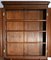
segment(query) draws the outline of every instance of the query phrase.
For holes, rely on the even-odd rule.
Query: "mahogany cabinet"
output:
[[[3,26],[2,22],[3,18],[3,10],[4,9],[0,8],[0,57],[2,57],[2,48],[3,50],[2,43],[3,43],[2,38],[3,34],[2,33],[3,29],[2,26]]]
[[[48,34],[48,26],[47,22],[48,22],[47,18],[48,14],[48,6],[49,2],[47,1],[38,1],[40,2],[36,1],[27,1],[23,2],[25,1],[19,1],[21,2],[17,1],[16,2],[14,1],[2,1],[3,7],[4,5],[3,12],[3,56],[5,59],[6,60],[47,60],[48,48],[47,44],[48,40],[47,35],[48,37],[49,32]]]
[[[48,11],[47,23],[48,24],[47,27],[48,27],[47,32],[48,30],[48,37],[47,35],[48,41],[48,56],[51,57],[51,8],[49,8]]]

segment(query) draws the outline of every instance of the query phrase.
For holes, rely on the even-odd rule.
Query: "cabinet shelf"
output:
[[[42,22],[47,20],[42,20],[44,19],[40,20],[31,20],[19,19],[7,19],[6,22]]]
[[[6,30],[6,32],[47,32],[45,31],[41,30],[43,31],[37,30]]]
[[[9,44],[33,44],[31,43],[36,44],[46,44],[46,42],[6,42]]]

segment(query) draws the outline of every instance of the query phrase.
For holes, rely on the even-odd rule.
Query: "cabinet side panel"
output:
[[[4,9],[0,8],[0,56],[2,56],[2,16],[3,10]]]
[[[47,33],[48,45],[48,57],[51,57],[51,8],[49,8],[48,11],[48,15],[47,19],[48,17],[47,22]]]

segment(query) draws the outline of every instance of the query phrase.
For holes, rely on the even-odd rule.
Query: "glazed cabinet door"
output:
[[[45,52],[46,48],[46,19],[47,18],[43,17],[44,13],[44,11],[46,12],[46,10],[31,10],[25,10],[25,14],[24,25],[24,31],[25,29],[24,36],[25,40],[24,49],[25,52],[24,53],[26,57],[27,55],[30,56],[46,56],[46,50]]]
[[[6,49],[5,47],[7,56],[16,56],[20,58],[32,58],[34,56],[46,56],[46,17],[44,16],[43,18],[43,14],[44,15],[47,13],[44,14],[45,11],[46,13],[46,10],[28,10],[24,9],[26,10],[7,10],[6,13],[5,25],[5,29],[6,33],[5,31],[6,35],[6,39],[5,44],[6,42]]]
[[[23,26],[24,28],[23,24],[24,16],[24,12],[21,10],[22,11],[18,10],[19,11],[15,10],[13,11],[6,11],[6,32],[7,30],[6,35],[7,40],[6,41],[7,45],[6,52],[7,50],[6,54],[8,55],[15,56],[23,56],[23,46],[24,42],[23,44],[24,40],[22,39],[24,39],[23,35],[24,37]]]

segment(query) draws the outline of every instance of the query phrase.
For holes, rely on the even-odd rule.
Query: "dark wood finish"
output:
[[[3,14],[2,16],[3,12],[3,10],[4,9],[0,8],[0,58],[2,55],[2,48],[3,50],[2,43],[2,26]]]
[[[39,32],[29,32],[31,30],[32,31],[32,30],[38,30],[38,28],[35,25],[34,27],[33,26],[35,24],[39,23],[40,25],[37,26],[40,26],[41,25],[41,22],[40,23],[38,22],[35,23],[35,22],[24,22],[24,20],[26,20],[26,19],[29,20],[29,19],[32,19],[32,17],[28,19],[27,17],[24,17],[24,16],[26,16],[26,11],[23,17],[24,18],[23,22],[17,22],[14,24],[14,22],[9,22],[9,25],[8,25],[8,22],[6,22],[7,24],[6,27],[7,29],[6,30],[10,30],[11,32],[8,32],[6,33],[8,35],[6,37],[7,38],[7,44],[8,44],[8,42],[18,42],[17,44],[16,43],[15,44],[13,43],[10,45],[10,43],[9,43],[9,45],[7,45],[7,48],[9,48],[7,49],[7,52],[6,52],[8,55],[20,55],[21,54],[21,55],[42,55],[39,53],[40,50],[39,48],[40,47],[40,44],[39,43],[37,44],[36,43],[34,44],[34,43],[30,43],[30,42],[39,42],[39,41],[42,41],[42,39],[39,39],[41,34],[42,35],[42,33]],[[17,28],[18,32],[12,32],[11,30],[14,30],[15,29],[16,30],[15,28]],[[21,49],[19,48],[19,46],[17,45],[18,43],[20,45]],[[14,27],[14,25],[15,25],[15,28],[12,29],[12,26]],[[12,15],[9,15],[11,17],[13,15],[11,12],[10,14],[12,14]],[[21,50],[16,53],[17,50]],[[39,28],[40,31],[42,26]],[[29,15],[27,14],[28,16],[32,14],[30,13]],[[27,32],[26,31],[29,29],[29,31]],[[20,33],[19,30],[22,30]],[[20,44],[20,42],[23,42],[23,44],[22,43]],[[22,53],[19,52],[22,50]],[[20,17],[20,21],[22,20]],[[28,43],[24,43],[24,42],[28,42]],[[10,51],[13,50],[12,53]],[[12,18],[12,19],[15,19],[15,18]],[[35,49],[35,47],[38,47]],[[29,12],[28,10],[27,12]],[[37,21],[38,19],[36,19]],[[16,26],[15,24],[17,24]],[[22,25],[20,25],[21,23]],[[34,28],[32,29],[32,27]],[[23,31],[24,29],[25,31]],[[31,49],[30,47],[32,47]],[[26,24],[29,23],[29,24]],[[39,15],[39,13],[38,14]],[[26,26],[26,25],[28,25]],[[29,26],[29,25],[31,25]],[[20,26],[22,26],[20,27]],[[23,45],[21,46],[21,45]],[[14,47],[16,47],[14,48]],[[13,49],[14,48],[14,50]],[[10,50],[10,49],[12,49]],[[14,50],[16,50],[14,51]],[[8,11],[7,11],[8,12]],[[35,13],[36,13],[36,12]],[[9,14],[9,13],[8,13]],[[17,16],[17,15],[16,15]],[[6,16],[7,17],[7,16]],[[19,19],[19,18],[18,18]],[[12,23],[12,24],[11,24]],[[11,25],[10,25],[11,24]],[[13,24],[13,25],[12,24]],[[19,24],[19,25],[18,24]],[[9,25],[10,25],[10,26]],[[9,27],[9,28],[8,28]],[[11,28],[11,29],[10,29]],[[37,41],[36,41],[37,40]],[[16,45],[15,45],[16,44]],[[9,45],[10,45],[10,46]],[[17,46],[18,46],[18,47]],[[15,49],[16,48],[16,49]],[[31,50],[32,50],[32,51]],[[9,52],[9,53],[8,53]]]
[[[11,60],[9,59],[3,58],[5,59],[3,60]],[[11,59],[14,60],[21,60],[19,59]],[[39,59],[32,59],[33,60],[41,60]],[[23,60],[28,60],[28,59],[20,59]],[[46,60],[48,59],[40,59],[42,60]],[[29,60],[32,60],[30,59]]]
[[[31,15],[31,12],[29,14],[27,12],[29,12],[29,11],[25,12],[24,16],[23,16],[24,20],[22,22],[20,22],[19,23],[17,22],[14,24],[14,22],[12,22],[12,24],[11,23],[10,21],[9,24],[11,24],[10,27],[9,27],[8,22],[6,22],[8,24],[6,25],[6,30],[10,30],[5,33],[8,35],[6,37],[7,38],[7,42],[6,42],[7,43],[7,48],[6,48],[7,49],[7,52],[6,52],[8,55],[13,55],[14,56],[14,55],[17,55],[17,56],[21,54],[23,56],[23,55],[25,56],[28,55],[29,56],[30,55],[30,56],[33,56],[33,55],[42,55],[42,53],[39,48],[41,48],[39,43],[36,44],[36,43],[34,44],[34,43],[30,43],[30,42],[39,42],[40,41],[42,42],[42,32],[35,32],[36,30],[42,30],[41,22],[30,22],[28,21],[28,22],[24,22],[24,20],[26,20],[26,19],[29,20],[29,19],[32,20],[32,17],[29,16]],[[12,43],[11,44],[9,43],[9,45],[8,45],[8,42],[18,42],[18,43],[15,43],[16,44]],[[13,32],[13,31],[11,31],[11,30],[14,30],[15,31],[16,29],[15,28],[17,28],[18,32]],[[38,24],[39,28],[37,28],[35,24]],[[14,15],[11,13],[10,12],[8,14],[10,13],[10,14],[12,14],[12,15],[9,15],[11,17]],[[33,20],[39,20],[39,18],[36,17],[36,19]],[[14,25],[15,25],[15,28],[12,29],[12,25],[14,27]],[[40,11],[34,13],[38,13],[39,16],[39,13],[38,12],[40,12]],[[20,21],[22,20],[20,17]],[[21,48],[19,48],[19,44]],[[19,16],[17,20],[19,19]],[[27,17],[30,17],[30,18],[27,18]],[[15,19],[15,18],[12,18],[12,19]],[[35,30],[34,32],[32,30]],[[20,30],[21,32],[18,31]],[[22,25],[20,25],[22,23]],[[15,24],[17,24],[16,26]],[[33,25],[35,25],[34,27]],[[25,30],[24,32],[23,30]],[[31,30],[31,32],[29,32]],[[9,31],[11,31],[10,33]],[[28,32],[26,32],[27,30]],[[26,42],[25,44],[24,42]],[[18,50],[20,50],[19,52]],[[43,16],[43,13],[42,13]],[[7,15],[6,15],[7,18]],[[28,31],[29,28],[29,31]],[[41,39],[40,36],[41,36]],[[21,42],[21,45],[20,42]],[[28,14],[26,15],[26,14]],[[26,26],[26,25],[28,25]],[[41,45],[42,46],[42,44]],[[32,47],[30,48],[30,47]],[[35,48],[36,47],[36,49]],[[17,48],[15,49],[15,48]],[[10,49],[12,49],[10,50]],[[16,50],[14,51],[14,50]],[[43,10],[42,10],[43,11]],[[8,11],[7,12],[8,12]],[[14,12],[15,13],[15,12]],[[17,16],[17,15],[16,15]],[[7,19],[6,19],[7,20]],[[28,23],[28,24],[27,23]],[[13,24],[13,25],[12,24]],[[19,24],[19,25],[18,24]],[[21,26],[21,27],[20,27]],[[41,26],[41,27],[40,26]],[[9,28],[8,27],[9,27]],[[11,28],[11,29],[10,28]],[[32,28],[33,28],[33,29]],[[15,30],[14,29],[15,29]],[[21,30],[22,30],[22,31]],[[23,42],[23,43],[22,43]],[[28,43],[27,43],[28,42]],[[13,50],[13,51],[12,50]],[[11,52],[12,51],[12,52]],[[21,51],[22,51],[22,52]]]
[[[48,5],[49,1],[33,1],[35,2],[31,1],[16,1],[18,2],[14,1],[8,1],[10,2],[6,1],[2,1],[3,5],[8,5],[6,4],[11,5],[9,4],[14,5],[12,4],[17,5],[25,5],[23,4],[28,5],[36,5],[34,4],[40,5],[38,4],[44,5]]]
[[[34,1],[24,1],[26,2],[22,1],[24,2],[20,1],[21,2],[17,1],[18,2],[12,1],[12,3],[9,1],[10,2],[6,1],[2,1],[2,2],[5,7],[5,9],[25,9],[23,8],[28,9],[46,9],[48,4],[50,3],[47,1],[39,1],[41,2],[37,1],[32,2]],[[9,5],[10,5],[10,6],[9,7]],[[28,5],[28,6],[27,7],[27,5]]]
[[[7,18],[8,19],[18,19],[19,21],[19,19],[23,20],[25,18],[23,17],[24,15],[23,9],[22,11],[18,11],[14,10],[15,11],[8,11],[6,12]]]
[[[49,8],[48,11],[47,23],[47,33],[48,45],[48,57],[51,57],[51,8]]]
[[[4,6],[4,9],[5,15],[3,19],[4,19],[3,24],[4,31],[3,29],[4,33],[3,31],[4,48],[5,52],[4,50],[4,56],[5,58],[9,58],[13,60],[16,60],[12,58],[23,59],[36,59],[34,60],[42,59],[42,60],[47,58],[47,55],[46,50],[47,52],[46,45],[46,21],[47,23],[46,17],[46,13],[48,6],[49,2],[45,1],[47,2],[23,2],[25,1],[21,2],[13,2],[15,1],[12,2],[8,1],[10,2],[6,1],[7,2],[3,1],[2,2]]]
[[[8,58],[12,59],[16,59],[21,60],[19,59],[24,60],[34,60],[38,59],[36,60],[40,59],[38,60],[43,59],[41,60],[45,59],[46,60],[47,58],[48,57],[40,56],[27,56],[29,57],[25,56],[24,57],[20,56],[16,56],[18,57],[14,56],[15,57],[11,56],[13,57],[8,56],[7,59],[10,59]]]
[[[6,58],[3,60],[21,60],[19,59],[6,59]],[[30,59],[20,59],[23,60],[32,60]],[[41,60],[39,59],[31,59],[34,60]],[[40,59],[43,60],[48,60],[46,59]]]

